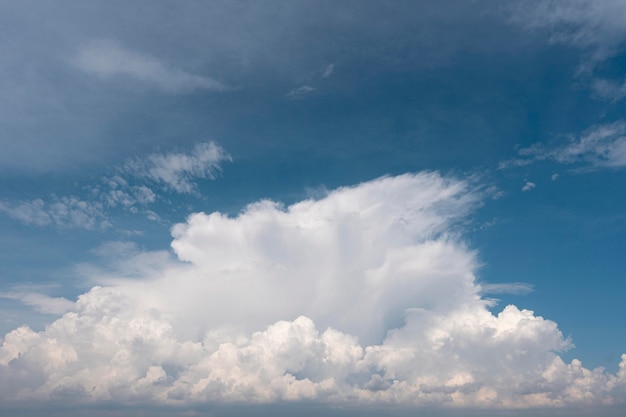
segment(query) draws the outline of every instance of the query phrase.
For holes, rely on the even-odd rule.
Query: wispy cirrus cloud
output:
[[[327,78],[333,75],[335,71],[335,67],[336,65],[335,63],[331,63],[327,65],[322,75],[322,78]]]
[[[120,76],[130,78],[143,83],[152,84],[163,91],[171,93],[186,93],[198,90],[221,91],[228,91],[229,87],[208,76],[195,74],[170,66],[151,56],[127,49],[117,43],[106,40],[97,40],[84,45],[72,60],[73,65],[84,72],[95,75],[100,78],[105,79]]]
[[[593,92],[599,97],[608,100],[612,102],[617,102],[626,97],[626,81],[618,82],[610,80],[602,79],[597,79],[593,81],[592,86]]]
[[[286,96],[292,99],[301,99],[305,97],[307,95],[315,91],[315,88],[308,85],[304,85],[293,89],[286,94]]]
[[[111,226],[110,209],[121,207],[133,213],[143,212],[150,220],[158,220],[158,214],[146,208],[155,203],[162,192],[193,193],[196,189],[196,181],[203,179],[213,179],[221,172],[221,162],[232,160],[229,154],[221,147],[213,142],[198,143],[193,149],[187,152],[173,152],[155,153],[128,160],[119,166],[112,168],[113,174],[102,178],[98,183],[85,186],[88,191],[85,195],[59,196],[55,195],[28,200],[8,201],[0,201],[0,212],[27,225],[38,226],[53,226],[61,228],[80,228],[88,230],[104,229]]]
[[[75,196],[61,196],[63,197],[52,196],[47,202],[38,197],[38,199],[13,202],[9,201],[0,201],[0,211],[8,216],[28,225],[43,226],[53,225],[61,228],[80,228],[90,230],[107,228],[110,224],[102,204],[97,201],[87,201]]]
[[[566,44],[576,47],[587,49],[594,60],[603,60],[613,55],[623,48],[626,37],[626,28],[623,23],[626,13],[626,5],[625,1],[593,0],[532,0],[517,3],[507,6],[512,20],[531,30],[548,29],[550,34],[550,42]]]
[[[40,292],[21,289],[22,290],[16,289],[16,290],[0,292],[0,298],[16,300],[35,309],[38,313],[60,315],[74,308],[74,302],[71,301],[63,297],[51,297]]]
[[[524,166],[539,161],[551,161],[567,165],[574,165],[584,169],[615,168],[622,168],[626,166],[626,122],[620,119],[616,122],[594,126],[577,136],[570,136],[564,141],[547,144],[539,144],[517,150],[519,157],[499,163],[501,169],[513,166]]]
[[[546,30],[549,34],[550,43],[566,45],[580,50],[585,54],[577,75],[585,80],[596,97],[614,102],[618,101],[626,97],[626,81],[598,78],[594,72],[598,64],[615,57],[623,51],[626,44],[626,27],[623,23],[626,18],[626,2],[622,1],[596,0],[532,0],[521,2],[517,2],[505,7],[510,11],[511,20],[531,31]]]
[[[534,291],[534,285],[528,283],[518,282],[511,283],[487,283],[479,285],[483,294],[504,294],[523,295],[528,294]]]
[[[230,156],[224,149],[213,142],[197,144],[190,153],[157,153],[127,161],[120,169],[123,174],[142,179],[146,179],[157,184],[180,193],[189,193],[195,190],[194,180],[201,179],[213,179],[221,170],[221,162],[232,160]]]

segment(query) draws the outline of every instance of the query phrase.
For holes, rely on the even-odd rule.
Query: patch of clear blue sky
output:
[[[477,174],[506,193],[500,200],[488,201],[475,215],[475,226],[493,222],[493,226],[468,232],[467,239],[485,265],[477,274],[485,282],[525,282],[535,285],[535,292],[524,296],[501,295],[500,307],[509,301],[557,322],[565,335],[571,335],[577,347],[564,357],[579,357],[588,368],[601,365],[613,370],[626,346],[625,324],[621,310],[624,295],[622,250],[626,245],[626,197],[623,169],[571,173],[571,167],[546,162],[498,171],[498,162],[515,157],[515,147],[548,142],[565,134],[576,134],[596,124],[615,121],[623,115],[624,103],[599,100],[576,73],[586,56],[578,48],[548,43],[549,32],[525,32],[494,12],[494,2],[451,2],[445,6],[404,2],[393,7],[359,2],[336,6],[326,3],[303,3],[282,9],[276,4],[239,10],[237,5],[215,4],[200,17],[201,4],[95,3],[89,5],[16,2],[4,6],[2,51],[8,62],[0,81],[6,94],[0,100],[3,154],[0,158],[0,189],[4,200],[47,198],[53,194],[86,196],[85,186],[96,183],[127,159],[159,150],[190,150],[194,143],[213,139],[234,157],[216,180],[199,182],[200,198],[167,193],[151,207],[164,220],[158,224],[122,211],[110,212],[115,225],[103,232],[28,226],[0,216],[0,281],[6,289],[17,283],[60,284],[55,294],[71,297],[85,289],[71,269],[77,263],[95,260],[91,249],[108,240],[133,240],[146,249],[167,249],[170,226],[196,210],[236,213],[247,203],[266,197],[289,204],[310,195],[311,189],[352,184],[384,175],[429,169],[462,176]],[[91,39],[107,39],[191,71],[207,72],[235,88],[231,91],[169,94],[122,79],[96,80],[68,64],[78,48]],[[598,64],[598,75],[622,78],[626,67],[622,54]],[[297,100],[285,94],[305,84],[315,89]],[[0,301],[5,312],[23,311],[14,302]],[[335,63],[335,72],[325,79],[322,75],[327,64]],[[526,180],[538,184],[531,192],[520,192]],[[0,329],[11,330],[16,322],[5,320]],[[128,230],[142,230],[144,235],[128,237]],[[39,326],[46,319],[32,316]],[[278,31],[275,21],[287,24]],[[553,172],[562,176],[551,182]]]

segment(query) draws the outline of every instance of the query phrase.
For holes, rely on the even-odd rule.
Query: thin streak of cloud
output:
[[[45,226],[52,225],[61,228],[80,228],[89,230],[104,229],[110,226],[109,220],[104,212],[102,204],[96,201],[86,201],[74,196],[63,196],[61,197],[53,196],[50,201],[46,202],[42,199],[37,199],[30,201],[22,201],[14,202],[0,201],[0,211],[12,218],[28,225],[41,226]]]
[[[335,64],[333,63],[327,65],[322,75],[323,78],[327,78],[334,74],[335,69]]]
[[[530,293],[534,291],[534,285],[532,284],[520,282],[515,282],[513,283],[499,283],[481,284],[480,286],[482,294],[504,294],[521,295],[525,295]]]
[[[63,297],[51,297],[41,293],[30,291],[8,291],[6,292],[0,292],[0,298],[10,299],[19,301],[33,308],[40,313],[47,314],[60,315],[71,310],[74,306],[75,303]]]
[[[500,163],[499,169],[528,165],[538,161],[551,161],[566,165],[576,165],[583,169],[616,168],[626,167],[626,123],[623,119],[615,122],[593,126],[577,136],[570,136],[565,143],[539,144],[517,150],[519,157]]]
[[[147,179],[179,193],[192,193],[195,189],[194,179],[213,179],[221,170],[221,162],[233,160],[224,149],[213,142],[197,144],[190,153],[155,153],[142,158],[138,158],[129,161],[120,169],[123,173],[134,177]]]
[[[292,99],[301,99],[315,90],[315,88],[307,85],[303,85],[303,86],[296,88],[295,88],[287,93],[286,96]]]
[[[622,100],[626,95],[626,81],[619,83],[614,81],[603,79],[597,79],[593,81],[592,86],[593,92],[599,97],[608,100],[612,102],[616,102]]]
[[[156,58],[134,51],[129,50],[113,42],[105,40],[91,42],[84,46],[73,59],[73,64],[79,69],[87,73],[93,74],[103,79],[119,76],[129,77],[138,81],[151,84],[166,92],[175,93],[185,93],[197,90],[226,91],[230,88],[210,77],[190,73],[177,68],[173,68],[161,62]]]

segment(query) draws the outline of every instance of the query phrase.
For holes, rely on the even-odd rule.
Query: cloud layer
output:
[[[626,385],[626,354],[616,375],[585,369],[577,359],[567,364],[557,354],[573,346],[553,322],[510,304],[494,315],[475,281],[476,255],[461,242],[457,227],[480,201],[480,193],[469,183],[431,173],[382,178],[353,187],[340,188],[317,200],[306,200],[287,207],[267,200],[248,205],[238,216],[197,213],[173,228],[172,246],[179,260],[161,258],[159,266],[129,280],[121,270],[117,276],[93,276],[103,284],[80,296],[72,309],[38,333],[24,326],[5,335],[0,352],[0,382],[4,404],[61,400],[73,403],[141,403],[180,404],[238,402],[314,401],[332,404],[399,404],[507,407],[558,406],[569,404],[608,404],[622,401]],[[142,253],[124,262],[128,269],[142,262]]]

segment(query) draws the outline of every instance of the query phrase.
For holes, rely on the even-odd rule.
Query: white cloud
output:
[[[626,2],[622,1],[602,0],[532,0],[530,1],[517,3],[510,8],[513,20],[531,30],[542,29],[548,29],[551,35],[550,40],[555,43],[561,43],[591,50],[592,60],[603,60],[613,55],[622,48],[626,39],[626,27],[623,23],[626,18]]]
[[[74,306],[73,302],[63,297],[52,297],[38,292],[30,291],[8,291],[6,292],[0,292],[0,298],[3,298],[17,300],[27,305],[32,307],[37,311],[41,313],[59,315],[71,310]]]
[[[521,191],[526,192],[524,191],[529,191],[535,188],[536,188],[536,184],[532,182],[528,181],[522,186]]]
[[[577,74],[583,82],[588,83],[596,97],[616,102],[626,97],[626,81],[617,82],[612,80],[600,79],[595,76],[594,72],[599,63],[615,57],[623,51],[626,44],[626,27],[623,23],[626,19],[626,0],[529,0],[531,1],[515,2],[510,6],[506,6],[510,13],[513,21],[521,25],[530,31],[545,30],[549,33],[551,43],[561,44],[577,48],[582,52],[584,57]]]
[[[121,170],[125,173],[140,178],[144,178],[166,186],[168,188],[181,193],[189,193],[195,190],[194,180],[200,178],[213,178],[221,169],[220,162],[232,160],[225,150],[213,142],[197,144],[191,153],[155,153],[143,158],[138,158],[127,162]],[[148,201],[155,196],[147,189],[137,195],[142,196],[144,201]]]
[[[620,100],[626,97],[626,81],[620,83],[609,80],[601,79],[595,79],[592,85],[593,92],[599,97],[615,102]]]
[[[226,91],[229,87],[209,77],[190,73],[177,68],[170,67],[153,57],[129,50],[111,41],[101,40],[92,42],[83,47],[73,59],[73,64],[81,70],[105,79],[117,76],[123,76],[154,85],[164,91],[174,93],[184,93],[199,90]]]
[[[335,64],[333,63],[327,65],[322,75],[323,78],[327,78],[331,76],[334,73],[335,69]]]
[[[75,196],[65,196],[61,197],[53,196],[48,203],[41,199],[36,199],[31,201],[9,202],[0,202],[0,211],[17,220],[29,225],[43,226],[52,225],[62,228],[81,228],[90,230],[105,228],[109,226],[109,222],[103,211],[103,207],[99,202],[85,201]]]
[[[482,294],[506,294],[523,295],[531,293],[534,289],[534,286],[531,284],[520,282],[516,282],[512,283],[501,283],[481,284],[480,286]]]
[[[307,85],[304,85],[297,88],[295,88],[286,94],[286,96],[292,99],[301,99],[315,90],[315,88]]]
[[[39,198],[31,200],[13,201],[0,201],[0,212],[28,225],[41,226],[53,225],[60,228],[80,228],[89,230],[104,229],[111,225],[108,214],[110,209],[121,207],[133,213],[144,213],[149,220],[160,221],[158,214],[145,208],[157,200],[156,188],[150,188],[158,185],[164,190],[171,190],[181,193],[195,193],[197,179],[213,179],[221,170],[221,163],[231,159],[224,149],[213,142],[197,144],[190,153],[156,153],[126,161],[123,165],[114,168],[115,175],[103,177],[100,185],[84,187],[89,193],[85,196],[51,196],[46,199]]]
[[[551,175],[551,181],[555,181],[561,176],[557,173],[555,173]]]
[[[562,164],[577,164],[587,169],[600,168],[621,168],[626,166],[626,122],[619,120],[612,123],[594,126],[578,136],[572,136],[564,143],[548,145],[539,144],[518,150],[519,158],[502,162],[499,168],[506,168],[512,166],[522,166],[530,164],[536,161],[550,160]]]
[[[118,273],[105,276],[106,286],[96,287],[79,297],[73,309],[38,333],[24,326],[5,335],[0,350],[0,400],[8,405],[62,400],[68,404],[102,402],[182,405],[230,402],[257,403],[301,401],[335,404],[442,405],[517,408],[522,407],[621,403],[626,395],[626,354],[617,375],[583,368],[579,361],[564,363],[557,353],[572,346],[553,322],[511,305],[495,315],[489,311],[490,301],[480,298],[485,286],[475,283],[476,255],[463,244],[456,227],[482,199],[472,184],[430,173],[385,178],[336,190],[317,200],[306,200],[288,207],[265,200],[250,205],[237,217],[198,213],[173,229],[173,246],[179,261],[142,252],[124,262]],[[127,247],[123,242],[102,248],[106,254]],[[126,272],[133,267],[136,272],[130,279]],[[148,257],[151,268],[142,268]]]
[[[45,226],[50,224],[52,220],[45,207],[45,202],[41,199],[37,199],[30,201],[23,201],[16,203],[4,202],[0,201],[0,211],[17,220],[29,225]]]

